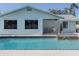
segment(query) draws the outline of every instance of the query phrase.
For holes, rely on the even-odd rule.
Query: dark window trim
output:
[[[79,21],[75,21],[77,22],[75,23],[79,25]]]
[[[31,7],[27,7],[27,11],[32,11],[32,8]]]
[[[17,29],[17,20],[4,20],[4,29]],[[16,26],[14,24],[15,28],[8,28],[8,27],[5,27],[6,25],[8,25],[8,24],[5,24],[7,21],[16,21],[16,23],[15,24],[16,24]],[[11,24],[11,23],[10,24]],[[11,26],[12,26],[12,25]]]
[[[25,29],[34,29],[38,29],[38,20],[25,20]],[[36,26],[35,24],[36,28],[33,28],[33,22],[31,21],[37,21],[37,25]],[[30,26],[31,27],[26,28],[26,25]],[[27,25],[26,22],[26,21],[30,21],[29,22]]]
[[[63,21],[63,28],[68,28],[68,21]]]
[[[79,33],[79,28],[76,28],[76,33]]]

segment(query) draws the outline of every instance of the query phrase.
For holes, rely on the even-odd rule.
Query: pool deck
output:
[[[0,38],[9,38],[7,37],[16,38],[25,38],[29,37],[32,38],[30,37],[34,38],[32,37],[36,38],[43,37],[41,38],[45,37],[49,37],[56,38],[58,36],[56,35],[0,35]]]
[[[55,35],[57,34],[49,35],[0,35],[0,38],[63,38],[61,39],[68,38],[79,38],[79,34],[75,34],[77,33],[73,34],[64,34],[66,35],[62,34],[59,34]]]

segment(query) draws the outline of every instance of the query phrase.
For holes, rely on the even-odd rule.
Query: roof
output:
[[[71,21],[79,20],[79,18],[77,18],[76,16],[73,16],[73,15],[57,15],[60,16],[64,18],[64,20],[70,20]],[[62,20],[63,20],[63,19]]]
[[[63,17],[55,15],[45,11],[38,9],[30,6],[26,6],[12,11],[11,11],[0,15],[0,17],[13,13],[26,8],[29,7],[36,10],[46,13],[59,18],[64,19]]]

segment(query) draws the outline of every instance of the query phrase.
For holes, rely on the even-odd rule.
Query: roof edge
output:
[[[51,15],[59,18],[64,19],[63,17],[56,15],[50,13],[40,9],[27,5],[27,6],[22,7],[9,12],[2,14],[0,16],[1,17],[14,12],[24,9],[28,7],[35,9],[39,11],[42,11],[43,12]]]

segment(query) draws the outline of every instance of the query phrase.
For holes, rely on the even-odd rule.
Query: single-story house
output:
[[[22,8],[6,13],[1,15],[0,16],[0,36],[6,35],[6,36],[10,35],[8,36],[37,36],[50,35],[65,34],[69,34],[69,33],[73,34],[79,32],[78,28],[79,29],[78,25],[76,28],[76,24],[79,24],[78,20],[79,19],[72,15],[55,15],[45,11],[29,6],[27,6]]]

